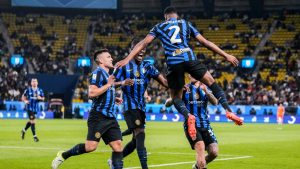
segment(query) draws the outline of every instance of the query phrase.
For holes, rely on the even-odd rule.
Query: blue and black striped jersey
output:
[[[165,50],[165,55],[166,61],[168,65],[177,64],[186,61],[195,60],[197,59],[195,55],[191,49],[189,47],[190,36],[195,37],[200,34],[196,28],[195,28],[188,22],[183,19],[177,20],[176,18],[172,18],[167,21],[160,23],[156,25],[150,30],[149,35],[159,38]]]
[[[133,79],[135,83],[131,86],[122,86],[123,95],[124,107],[124,111],[130,110],[133,109],[139,109],[143,111],[145,111],[146,106],[145,103],[144,94],[151,79],[152,78],[156,78],[159,76],[159,72],[151,63],[147,61],[142,61],[138,66],[134,60],[132,60],[125,66],[117,70],[116,75],[116,80],[118,81],[122,81],[126,79]]]
[[[115,86],[111,86],[108,90],[101,95],[97,97],[92,99],[92,110],[98,113],[102,113],[104,116],[111,117],[116,117],[116,115],[114,111],[115,99]],[[103,69],[100,67],[99,67],[93,71],[91,76],[90,79],[90,85],[95,85],[99,88],[100,88],[106,84],[109,76],[108,72],[107,72]]]
[[[42,89],[38,88],[36,89],[32,89],[34,88],[30,87],[25,90],[23,95],[29,100],[29,104],[26,105],[26,108],[28,111],[37,112],[39,111],[39,107],[38,106],[39,100],[37,98],[38,96],[43,97],[44,97],[44,93]]]
[[[193,114],[196,118],[196,123],[197,127],[202,128],[209,128],[210,126],[207,109],[208,99],[205,93],[200,87],[196,88],[193,84],[188,84],[188,86],[190,90],[189,92],[184,92],[183,97],[183,101],[184,101],[186,106],[192,115]]]

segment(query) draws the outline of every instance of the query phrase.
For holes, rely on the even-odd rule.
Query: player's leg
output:
[[[203,141],[199,141],[195,144],[194,148],[196,152],[196,159],[197,167],[195,168],[202,169],[206,169],[205,151],[205,145]]]
[[[142,169],[148,169],[147,160],[147,151],[145,145],[145,132],[144,128],[136,128],[135,130],[134,128],[134,133],[136,140],[136,146],[137,152],[140,162]]]
[[[168,85],[170,89],[170,93],[173,101],[173,103],[178,112],[184,116],[185,120],[189,121],[188,122],[188,127],[190,136],[194,139],[195,139],[196,132],[195,123],[195,117],[192,115],[191,115],[189,111],[186,107],[185,103],[182,101],[183,87],[185,83],[184,74],[185,70],[184,69],[184,63],[181,63],[179,64],[168,66],[168,71],[167,75]]]
[[[103,133],[105,132],[104,128],[107,126],[107,122],[103,120],[100,122],[96,120],[88,120],[88,131],[87,138],[85,143],[80,143],[76,145],[70,149],[66,151],[62,151],[58,152],[56,157],[52,162],[52,169],[56,169],[67,159],[73,156],[75,156],[94,151],[95,150],[96,150],[101,137],[101,133]]]
[[[198,149],[202,147],[198,145],[200,144],[200,143],[204,141],[203,140],[201,134],[201,133],[197,127],[196,134],[196,138],[194,141],[191,137],[188,132],[187,120],[186,122],[185,120],[184,125],[184,130],[187,140],[188,140],[190,145],[193,150],[196,150],[196,162],[193,166],[192,168],[194,169],[198,169],[198,164],[199,158],[203,158],[205,161],[205,157],[204,153],[205,147],[202,149],[204,149],[203,151],[203,155],[199,157],[198,154],[200,153],[200,149]],[[199,143],[197,142],[201,142]],[[197,147],[196,145],[197,143]]]
[[[122,169],[123,167],[123,152],[122,141],[121,143],[122,138],[121,131],[117,121],[115,119],[114,122],[111,123],[111,127],[103,134],[102,138],[105,143],[105,144],[109,144],[113,151],[112,153],[111,160],[112,162],[110,167],[114,169]]]
[[[169,65],[168,68],[167,77],[168,85],[170,89],[170,93],[173,101],[173,103],[178,112],[183,115],[185,119],[189,119],[188,118],[190,112],[189,111],[182,100],[182,95],[183,91],[182,89],[185,83],[184,74],[184,70],[183,63],[178,63],[180,64],[173,65]]]
[[[218,145],[217,143],[212,143],[208,145],[207,149],[207,153],[208,153],[205,158],[206,162],[206,164],[207,164],[214,160],[218,155],[219,150]]]
[[[36,134],[36,130],[35,126],[36,122],[35,119],[35,115],[33,115],[33,117],[30,121],[31,125],[31,129],[33,136],[34,141],[36,142],[40,141],[39,140]]]
[[[136,146],[136,140],[133,131],[136,126],[135,122],[137,119],[137,112],[133,110],[128,110],[124,112],[124,118],[126,122],[128,128],[129,129],[122,133],[122,135],[123,137],[123,134],[132,133],[133,133],[132,140],[126,144],[123,150],[123,158],[124,158],[130,154],[135,150]]]
[[[136,140],[134,135],[133,133],[131,141],[126,144],[123,150],[123,158],[124,158],[130,154],[135,150],[136,146]]]
[[[25,133],[27,130],[31,125],[31,120],[33,117],[31,114],[33,113],[29,111],[27,113],[29,119],[26,124],[25,126],[21,131],[21,137],[23,141],[25,137]]]
[[[81,155],[82,154],[91,152],[96,150],[99,142],[97,141],[86,140],[86,142],[84,143],[80,143],[76,145],[70,149],[66,151],[62,151],[58,152],[56,158],[53,160],[51,165],[52,169],[57,169],[64,161],[73,156]]]
[[[199,61],[190,61],[185,63],[185,70],[195,79],[200,81],[210,88],[215,97],[217,98],[219,102],[226,111],[227,118],[234,120],[235,123],[239,125],[243,124],[243,120],[242,120],[233,114],[231,109],[230,108],[226,98],[226,96],[224,92],[217,84],[215,80],[212,76],[208,71],[205,65],[201,64]]]

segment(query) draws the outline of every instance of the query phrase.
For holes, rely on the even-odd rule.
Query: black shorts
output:
[[[146,116],[144,111],[137,109],[133,109],[125,111],[124,116],[126,123],[129,129],[141,128],[145,128],[145,120]]]
[[[105,143],[106,144],[110,143],[110,142],[118,140],[122,140],[122,137],[120,127],[116,119],[115,118],[107,117],[103,115],[97,115],[100,118],[95,119],[93,118],[89,118],[87,122],[88,128],[87,140],[91,141],[95,141],[99,142],[101,138],[102,138]],[[98,113],[100,114],[100,112],[96,112]]]
[[[30,120],[34,120],[36,117],[34,116],[38,113],[33,111],[28,110],[27,113],[28,117]]]
[[[207,71],[207,67],[203,64],[199,63],[201,62],[197,60],[194,61],[188,61],[177,64],[172,65],[168,65],[167,75],[168,85],[170,89],[174,89],[177,90],[182,89],[185,84],[185,78],[184,73],[186,72],[190,74],[191,76],[197,80],[203,79],[202,78]]]
[[[199,141],[204,141],[205,147],[206,147],[212,143],[217,143],[217,140],[212,128],[209,125],[209,128],[196,128],[197,132],[196,136],[196,140],[193,141],[191,137],[189,136],[186,123],[184,125],[184,129],[186,137],[188,140],[190,144],[192,149],[194,150],[194,148],[195,144]]]

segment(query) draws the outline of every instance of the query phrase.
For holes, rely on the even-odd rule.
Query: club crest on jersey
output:
[[[97,133],[96,131],[95,136],[98,140],[101,136],[102,135],[98,132]]]
[[[199,94],[197,92],[194,96],[195,99],[199,99]]]
[[[146,74],[146,69],[144,67],[142,70],[143,75],[145,72]]]
[[[140,73],[137,71],[136,70],[135,75],[136,77],[140,77]]]

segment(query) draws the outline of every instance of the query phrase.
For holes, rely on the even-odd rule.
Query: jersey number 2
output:
[[[180,31],[180,27],[175,25],[168,28],[170,30],[175,29],[174,33],[172,34],[174,35],[172,35],[170,40],[172,44],[177,43],[181,43],[182,42],[181,38],[177,38],[177,36]]]

